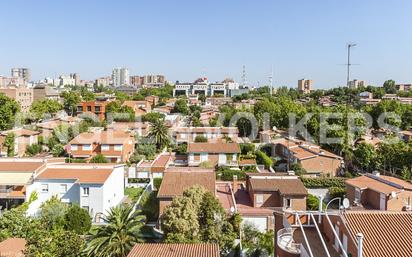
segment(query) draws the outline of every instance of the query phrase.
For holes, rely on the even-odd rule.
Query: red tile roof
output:
[[[188,146],[187,152],[190,153],[240,153],[240,148],[238,143],[228,143],[218,142],[216,143],[189,143]]]
[[[25,249],[26,244],[26,240],[21,238],[8,238],[0,243],[0,257],[24,257],[23,253]]]
[[[356,187],[362,189],[369,189],[381,193],[388,195],[394,192],[398,192],[403,189],[408,190],[412,190],[412,184],[396,178],[382,175],[377,176],[370,174],[346,180],[345,183],[351,186]]]
[[[190,170],[182,171],[185,167],[180,170],[171,172],[168,169],[164,174],[160,188],[158,192],[158,197],[170,197],[181,196],[185,190],[193,186],[197,185],[205,187],[208,190],[215,196],[215,173],[212,168],[205,171],[199,171],[194,172]]]
[[[93,166],[87,165],[91,168],[78,168],[74,167],[70,168],[62,165],[62,168],[56,166],[47,168],[42,172],[34,179],[39,180],[55,180],[64,179],[75,180],[79,183],[90,184],[104,184],[111,174],[113,170],[113,167],[109,167],[95,168]]]
[[[352,238],[356,243],[356,233],[362,233],[364,237],[363,245],[364,257],[376,257],[380,256],[391,257],[401,257],[412,256],[412,213],[402,212],[361,211],[347,211],[343,215]]]
[[[278,191],[282,195],[307,195],[308,193],[305,187],[302,182],[299,178],[285,178],[273,176],[265,177],[259,176],[261,177],[248,178],[250,182],[253,191],[264,191],[273,192]]]
[[[131,251],[127,257],[220,257],[218,244],[208,244],[204,243],[194,244],[183,244],[185,243],[177,244],[167,244],[161,243],[157,244],[151,243],[146,244],[136,244]]]

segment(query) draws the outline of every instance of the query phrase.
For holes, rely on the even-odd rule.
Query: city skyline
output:
[[[399,1],[395,4],[382,1],[347,1],[343,3],[324,3],[318,1],[296,4],[277,1],[263,1],[259,5],[242,1],[229,1],[225,2],[209,1],[200,7],[195,3],[183,1],[178,4],[160,1],[135,3],[130,1],[114,2],[60,2],[44,1],[21,4],[17,1],[2,4],[3,13],[0,24],[0,28],[9,38],[0,42],[0,55],[2,59],[0,74],[8,76],[12,67],[28,67],[34,80],[77,72],[83,79],[90,80],[109,75],[114,67],[128,67],[130,75],[155,74],[164,74],[169,81],[192,81],[199,77],[207,76],[210,81],[218,81],[230,76],[241,83],[242,66],[246,65],[247,80],[251,84],[268,84],[272,65],[274,69],[273,83],[275,87],[284,86],[296,87],[298,80],[304,78],[313,80],[314,89],[346,85],[346,44],[353,41],[358,44],[352,51],[352,62],[361,65],[352,67],[352,79],[366,80],[369,84],[380,86],[386,79],[393,79],[398,83],[408,83],[412,80],[408,68],[412,63],[412,50],[407,44],[412,35],[408,13],[412,6],[409,1]],[[62,16],[62,9],[75,15]],[[25,30],[14,29],[24,25]]]

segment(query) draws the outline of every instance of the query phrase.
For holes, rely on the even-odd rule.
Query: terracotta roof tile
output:
[[[240,153],[240,148],[238,143],[228,143],[218,142],[216,143],[189,143],[188,146],[187,152],[192,153]]]
[[[208,244],[204,243],[194,244],[166,244],[162,243],[158,244],[149,243],[147,244],[136,244],[131,251],[127,257],[220,257],[218,244]]]
[[[273,176],[268,177],[261,177],[249,178],[253,192],[254,191],[279,191],[283,195],[307,195],[308,193],[305,187],[299,178],[284,178]]]
[[[396,178],[387,176],[380,175],[379,177],[370,174],[366,176],[362,176],[346,180],[345,183],[352,186],[362,189],[369,189],[378,192],[383,193],[387,195],[393,192],[397,192],[403,189],[412,190],[412,184]]]
[[[172,171],[167,170],[164,174],[160,188],[158,193],[158,197],[170,197],[179,196],[183,195],[184,190],[196,185],[202,186],[204,187],[214,194],[215,194],[215,174],[212,168],[205,171],[199,171],[193,172],[193,168],[189,170],[188,168],[184,167],[177,171]]]
[[[80,183],[91,184],[104,184],[111,174],[113,170],[113,167],[101,168],[96,168],[90,167],[89,169],[85,168],[67,168],[63,165],[61,168],[57,167],[51,167],[46,169],[37,176],[34,180],[46,180],[71,179],[75,180]]]
[[[42,162],[20,162],[11,160],[9,161],[0,161],[0,172],[33,172],[37,170],[39,168],[45,164]]]
[[[23,253],[25,249],[26,241],[25,239],[19,238],[8,238],[0,243],[0,257],[24,257]]]
[[[364,257],[373,257],[382,256],[389,257],[412,256],[412,249],[411,245],[412,235],[412,213],[402,212],[361,211],[347,211],[344,215],[346,222],[352,238],[356,243],[356,234],[361,232],[364,236],[363,247],[364,253]]]

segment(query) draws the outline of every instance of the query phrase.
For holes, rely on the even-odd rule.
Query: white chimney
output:
[[[356,236],[358,243],[358,257],[363,257],[363,239],[364,237],[362,233],[358,233]]]

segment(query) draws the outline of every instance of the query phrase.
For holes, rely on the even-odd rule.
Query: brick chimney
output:
[[[236,193],[238,185],[238,179],[237,175],[233,175],[233,183],[232,187],[233,193]]]

